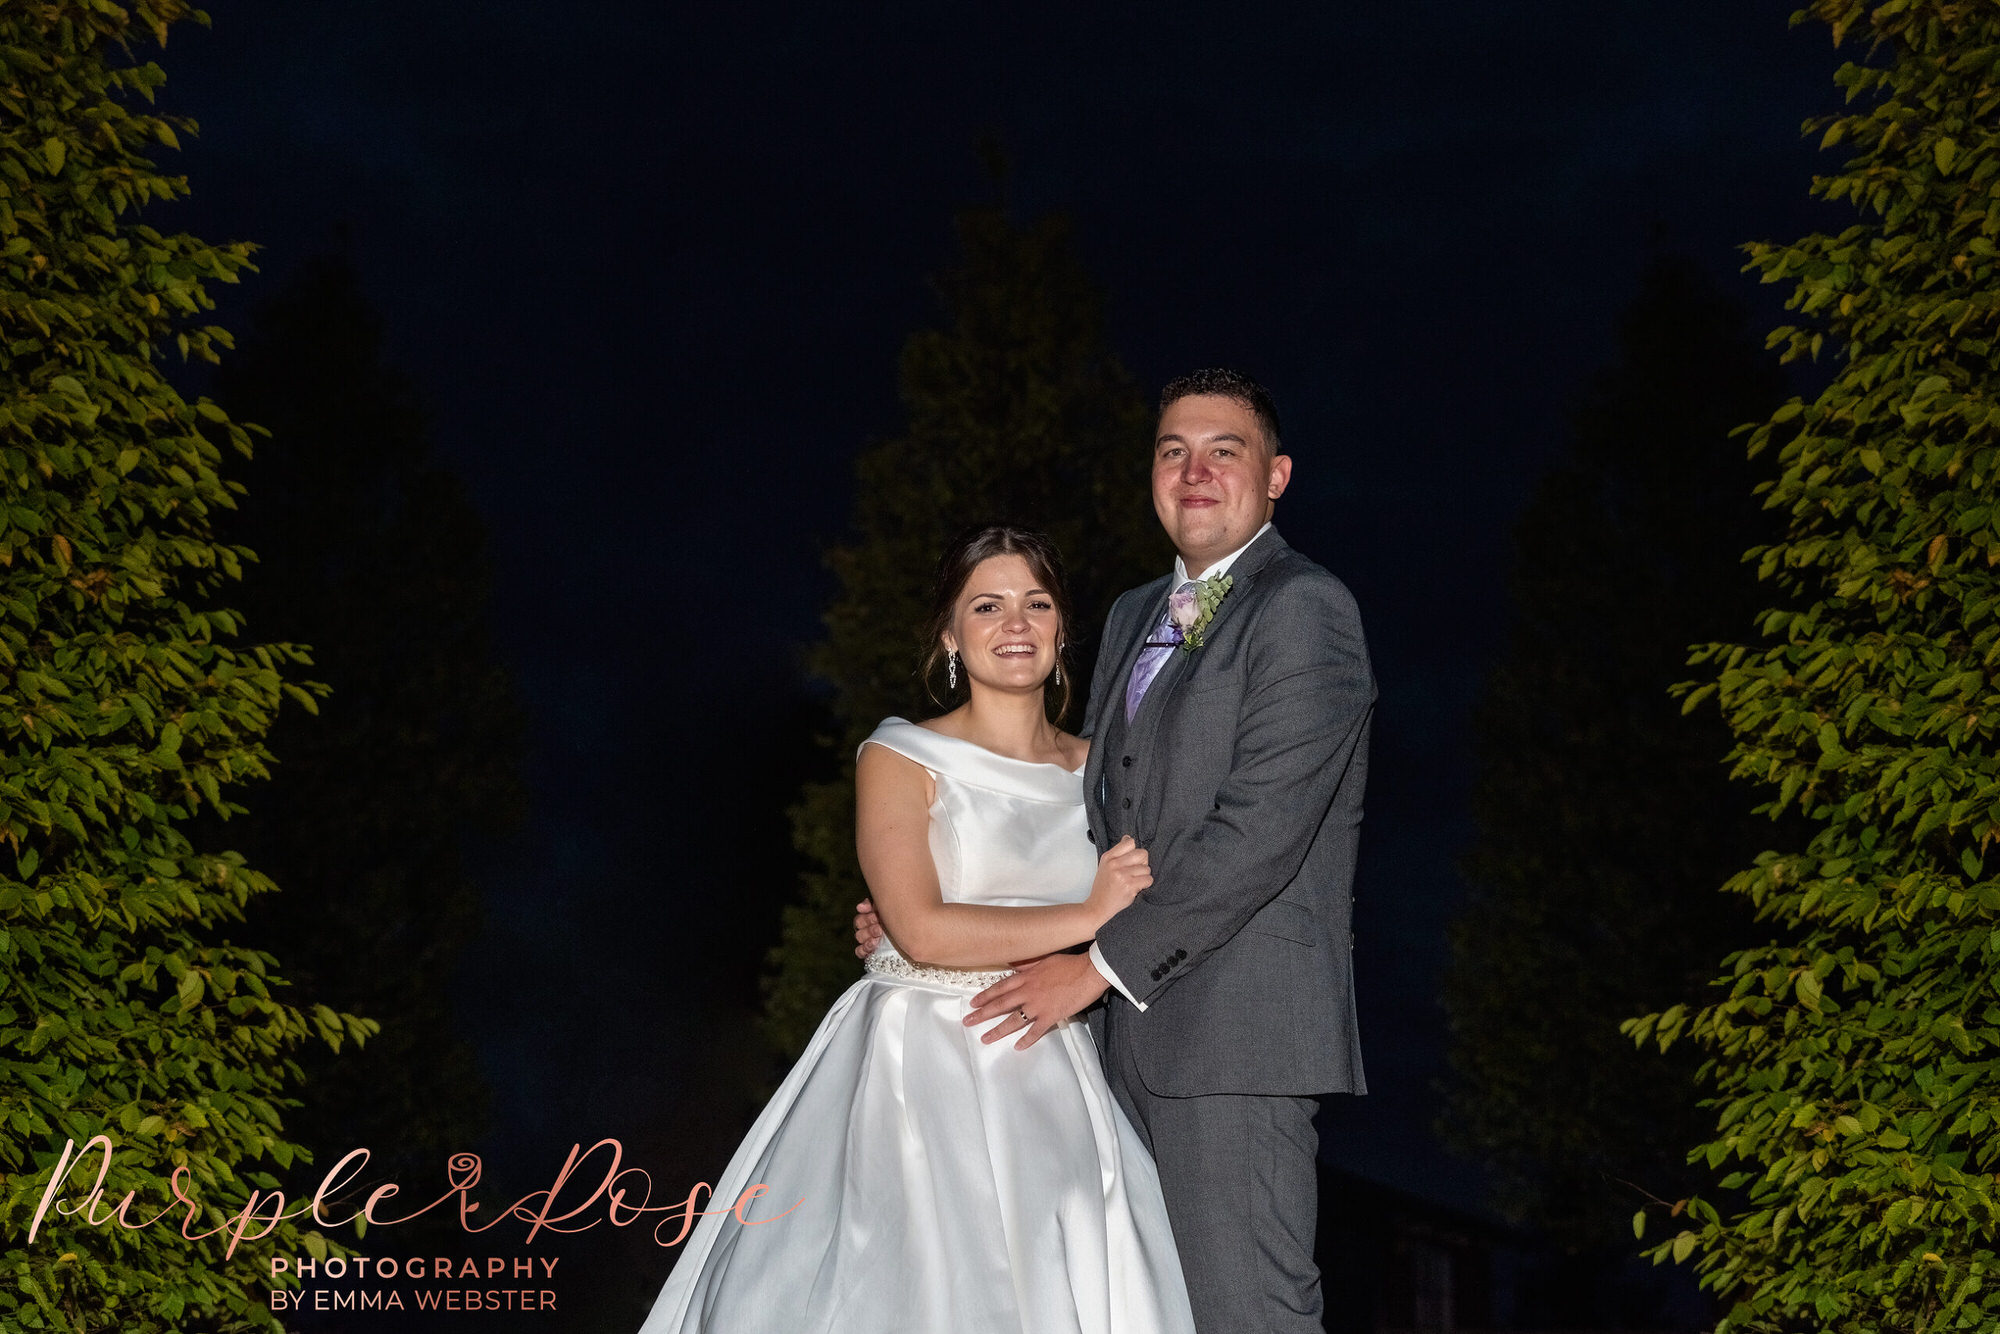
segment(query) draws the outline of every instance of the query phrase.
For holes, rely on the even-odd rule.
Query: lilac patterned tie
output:
[[[1143,697],[1169,657],[1184,639],[1182,631],[1172,622],[1170,610],[1165,612],[1134,664],[1125,694],[1125,711],[1128,724],[1135,717]],[[1190,579],[1175,592],[1185,592],[1198,588],[1198,584]]]

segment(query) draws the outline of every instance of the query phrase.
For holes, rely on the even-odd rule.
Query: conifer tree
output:
[[[1699,1001],[1719,957],[1744,938],[1749,916],[1714,887],[1770,836],[1717,759],[1728,734],[1710,714],[1683,719],[1667,691],[1684,674],[1688,645],[1751,629],[1762,592],[1740,553],[1773,528],[1753,492],[1755,473],[1732,429],[1778,404],[1784,384],[1776,363],[1747,332],[1745,314],[1687,259],[1656,259],[1621,322],[1617,362],[1594,378],[1573,420],[1572,447],[1537,488],[1515,530],[1511,634],[1477,712],[1476,840],[1463,866],[1473,888],[1450,932],[1453,953],[1441,993],[1451,1032],[1444,1137],[1488,1169],[1501,1210],[1571,1249],[1604,1251],[1632,1244],[1624,1224],[1644,1194],[1674,1198],[1696,1184],[1683,1158],[1708,1121],[1690,1091],[1696,1059],[1651,1060],[1620,1036],[1615,1019],[1663,996]]]
[[[181,1241],[179,1232],[217,1228],[254,1188],[275,1189],[298,1153],[280,1124],[303,1041],[360,1041],[373,1024],[320,1006],[308,1014],[285,1002],[272,957],[230,941],[247,901],[274,886],[238,854],[195,847],[184,830],[196,811],[234,812],[236,785],[266,776],[273,756],[263,741],[285,698],[310,709],[316,688],[287,678],[308,659],[295,645],[238,643],[238,617],[216,601],[251,553],[215,539],[214,516],[236,502],[222,471],[226,451],[248,451],[248,432],[212,402],[182,398],[158,364],[171,355],[213,362],[229,337],[199,320],[212,306],[208,284],[236,281],[250,249],[159,231],[140,216],[187,193],[184,179],[163,174],[148,157],[194,127],[151,110],[164,72],[141,52],[199,14],[180,0],[29,0],[0,8],[0,475],[0,917],[0,1329],[149,1333],[274,1328],[258,1247],[325,1253],[325,1239],[290,1223],[226,1261],[224,1240]],[[132,1191],[134,1221],[169,1210],[175,1169],[202,1209],[135,1232],[50,1213],[31,1243],[25,1235],[65,1140],[81,1144],[104,1131],[118,1146],[103,1194],[110,1208]],[[93,1157],[63,1198],[82,1194],[96,1170]]]
[[[800,901],[788,907],[766,981],[766,1030],[788,1054],[801,1050],[835,995],[857,975],[849,927],[853,904],[867,893],[853,854],[853,750],[884,716],[929,717],[940,711],[944,683],[919,680],[919,632],[937,562],[947,541],[968,525],[1006,519],[1049,532],[1063,554],[1079,625],[1072,627],[1077,698],[1087,684],[1102,619],[1116,594],[1157,574],[1170,555],[1148,502],[1150,407],[1104,340],[1099,297],[1072,255],[1066,225],[1055,217],[1017,228],[999,210],[981,209],[959,217],[960,262],[937,282],[946,326],[913,334],[902,352],[900,381],[908,428],[900,436],[868,447],[858,459],[853,538],[830,554],[840,588],[824,619],[828,635],[811,653],[811,668],[833,685],[832,712],[843,768],[839,779],[807,786],[794,813],[795,844],[811,864]]]
[[[1753,904],[1772,938],[1728,958],[1724,997],[1693,1011],[1679,1005],[1628,1023],[1635,1041],[1696,1041],[1717,1120],[1695,1156],[1721,1178],[1675,1211],[1677,1231],[1653,1250],[1656,1260],[1694,1256],[1703,1282],[1733,1303],[1721,1329],[1751,1331],[1927,1331],[2000,1326],[2000,1133],[2000,854],[2000,690],[2000,530],[1996,339],[2000,312],[2000,7],[1947,0],[1815,0],[1799,17],[1824,23],[1855,58],[1837,73],[1848,107],[1810,126],[1852,155],[1813,191],[1860,214],[1844,231],[1749,248],[1765,280],[1788,285],[1799,323],[1772,335],[1789,359],[1830,355],[1834,377],[1813,399],[1786,402],[1751,434],[1752,448],[1777,450],[1779,474],[1767,502],[1789,520],[1784,536],[1756,553],[1791,603],[1763,617],[1766,642],[1713,645],[1698,657],[1714,674],[1689,692],[1688,705],[1714,697],[1734,735],[1734,770],[1769,787],[1768,811],[1801,810],[1814,826],[1810,841],[1766,853],[1727,886]]]
[[[487,616],[491,580],[485,527],[455,477],[432,456],[415,385],[383,360],[383,328],[344,254],[309,259],[256,313],[243,345],[216,373],[212,392],[222,408],[271,432],[240,472],[250,497],[227,517],[223,535],[259,553],[235,599],[258,635],[314,644],[314,671],[333,691],[319,714],[282,717],[270,738],[284,763],[229,831],[234,844],[287,888],[253,908],[249,938],[278,954],[302,996],[365,1013],[384,1027],[363,1051],[304,1053],[306,1105],[287,1122],[300,1141],[335,1156],[359,1144],[372,1148],[369,1178],[436,1174],[448,1153],[470,1147],[483,1117],[484,1094],[470,1046],[454,1032],[449,999],[456,957],[479,921],[479,895],[460,847],[468,835],[502,832],[526,805],[519,771],[524,725],[511,685],[490,651]]]

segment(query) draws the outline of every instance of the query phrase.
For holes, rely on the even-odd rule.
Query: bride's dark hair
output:
[[[974,570],[985,560],[1001,555],[1018,555],[1025,560],[1038,585],[1052,600],[1060,620],[1056,656],[1062,680],[1056,687],[1051,717],[1060,723],[1070,704],[1073,673],[1067,654],[1073,617],[1064,581],[1060,556],[1052,542],[1040,532],[1005,524],[989,524],[967,530],[947,546],[938,564],[930,615],[925,628],[926,651],[919,671],[929,695],[938,704],[948,707],[969,692],[969,681],[962,680],[955,691],[946,685],[943,696],[938,692],[946,677],[943,635],[951,628],[958,600]]]

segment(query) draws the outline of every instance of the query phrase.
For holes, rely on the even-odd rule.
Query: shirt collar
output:
[[[1199,581],[1223,575],[1248,547],[1273,526],[1268,520],[1244,545],[1211,565],[1199,577]],[[1177,553],[1174,566],[1174,587],[1178,588],[1191,580],[1183,560]]]

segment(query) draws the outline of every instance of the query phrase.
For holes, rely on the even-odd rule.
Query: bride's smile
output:
[[[1018,555],[1004,553],[981,562],[973,572],[944,643],[957,651],[968,675],[983,686],[1014,692],[1038,690],[1054,670],[1062,622],[1053,596],[1039,584],[1027,560]]]

